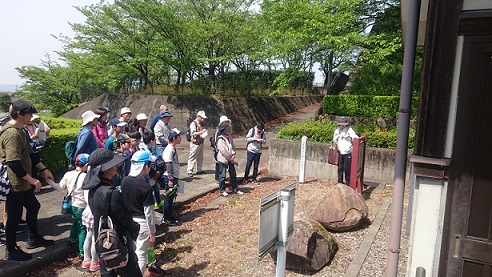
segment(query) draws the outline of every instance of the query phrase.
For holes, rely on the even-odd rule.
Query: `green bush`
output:
[[[46,122],[47,125],[52,129],[76,128],[81,128],[82,126],[82,121],[83,120],[79,119],[59,118],[45,116],[41,116],[41,119]]]
[[[400,96],[380,96],[358,95],[326,95],[323,100],[323,114],[336,115],[378,118],[397,118],[398,115]],[[418,107],[418,97],[413,97],[411,107],[412,110],[411,119],[416,119]]]
[[[79,131],[82,127],[72,128],[55,129],[47,122],[48,125],[52,128],[49,135],[50,145],[41,150],[41,161],[49,168],[51,172],[55,172],[66,167],[67,160],[65,156],[65,142],[72,140],[76,140]]]
[[[328,120],[324,116],[320,115],[319,117],[314,117],[310,120],[303,122],[293,122],[286,125],[279,131],[276,137],[280,139],[300,140],[304,135],[307,136],[309,141],[327,143],[331,143],[335,129],[337,128],[336,122]],[[366,134],[368,147],[395,149],[397,140],[397,127],[383,128],[378,127],[375,123],[359,123],[351,127],[359,135]],[[412,126],[409,133],[409,142],[408,148],[413,150],[414,144],[415,129]]]

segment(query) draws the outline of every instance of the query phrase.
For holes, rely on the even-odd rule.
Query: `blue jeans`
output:
[[[255,153],[247,151],[247,162],[245,168],[245,173],[243,179],[243,180],[247,180],[248,178],[250,169],[252,164],[253,164],[253,180],[256,180],[258,171],[259,163],[261,155],[261,153]]]
[[[172,213],[173,213],[173,207],[174,201],[177,195],[177,192],[170,197],[166,197],[164,200],[163,213],[163,220],[167,220],[174,221],[175,219]],[[166,191],[169,189],[169,180],[168,176],[164,175],[163,177],[164,183],[164,187]],[[174,185],[178,185],[178,178],[174,178],[173,181]]]
[[[229,170],[230,182],[232,186],[232,190],[237,193],[238,189],[236,177],[236,170],[234,164],[233,164],[229,162],[228,164],[218,163],[219,165],[219,188],[220,192],[224,192],[226,188],[225,186],[226,172],[227,168]]]

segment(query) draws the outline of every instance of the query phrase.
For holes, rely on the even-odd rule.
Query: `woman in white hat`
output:
[[[90,154],[94,151],[99,148],[97,141],[93,133],[93,129],[98,123],[98,119],[101,115],[96,114],[92,111],[88,111],[84,112],[81,116],[83,120],[82,127],[77,136],[77,146],[76,151],[74,156],[77,157],[78,154],[85,153]]]

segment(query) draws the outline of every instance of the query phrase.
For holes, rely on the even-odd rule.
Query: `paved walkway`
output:
[[[18,245],[25,251],[33,254],[33,260],[22,262],[4,260],[0,260],[0,277],[23,276],[28,272],[32,272],[39,268],[66,257],[75,249],[65,246],[68,238],[71,225],[71,217],[60,213],[61,202],[65,194],[44,186],[41,192],[37,193],[37,198],[41,204],[41,208],[38,217],[38,225],[39,233],[45,236],[46,238],[55,240],[55,244],[47,248],[39,248],[31,250],[26,250],[26,233],[18,234]],[[218,185],[214,177],[215,164],[213,160],[212,149],[206,140],[206,145],[204,153],[204,166],[205,174],[195,175],[193,179],[189,178],[181,178],[186,181],[185,192],[179,194],[176,200],[176,205],[179,206],[194,200],[210,192],[218,191]],[[300,110],[294,113],[265,124],[265,128],[267,133],[267,139],[274,137],[282,125],[294,121],[303,121],[312,117],[320,105],[316,104]],[[239,177],[243,175],[244,166],[246,162],[246,144],[244,136],[239,136],[233,140],[238,151],[237,160],[239,164],[238,175]],[[188,142],[184,141],[178,149],[178,153],[180,161],[180,177],[186,176],[186,164],[189,151]],[[260,163],[260,168],[266,168],[268,164],[268,144],[266,144]],[[81,272],[75,269],[70,269],[63,272],[62,276],[80,276]],[[0,258],[3,258],[5,254],[5,247],[0,247]],[[215,130],[209,130],[209,134],[215,133]]]

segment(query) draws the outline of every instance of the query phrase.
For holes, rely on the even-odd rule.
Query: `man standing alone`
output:
[[[16,245],[16,230],[22,215],[23,207],[26,207],[26,218],[28,229],[28,237],[27,248],[30,249],[49,246],[53,244],[54,240],[47,240],[37,233],[37,219],[40,204],[33,193],[41,191],[41,182],[31,176],[32,164],[39,170],[45,179],[53,179],[53,175],[36,156],[31,160],[32,149],[28,142],[28,136],[22,129],[32,118],[33,113],[37,113],[37,110],[28,102],[22,100],[18,100],[12,103],[11,118],[13,119],[5,125],[0,132],[0,158],[1,162],[6,164],[8,169],[8,175],[11,185],[11,190],[7,196],[6,203],[7,214],[6,239],[7,246],[5,259],[12,260],[23,261],[31,259],[32,255],[24,252]]]
[[[207,132],[203,125],[203,121],[207,118],[204,111],[198,111],[197,115],[195,120],[191,122],[190,126],[190,136],[191,134],[190,149],[188,162],[187,169],[187,173],[189,177],[193,177],[193,170],[196,162],[197,168],[196,174],[203,174],[204,172],[202,168],[203,162],[204,140],[203,134]]]

